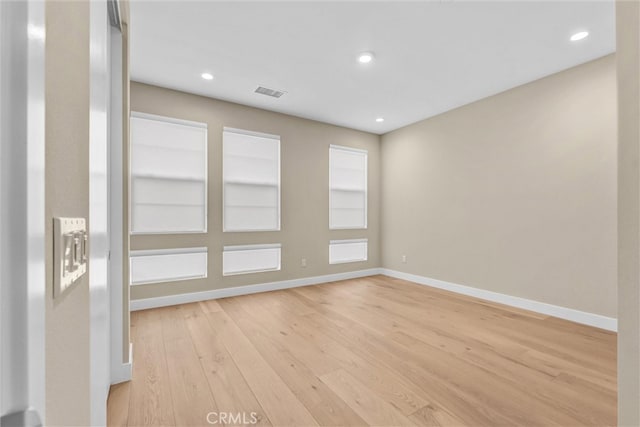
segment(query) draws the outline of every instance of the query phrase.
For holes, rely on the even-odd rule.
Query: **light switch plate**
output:
[[[87,250],[88,236],[86,230],[86,220],[83,218],[54,218],[54,298],[58,297],[64,293],[70,286],[86,273],[87,265]]]

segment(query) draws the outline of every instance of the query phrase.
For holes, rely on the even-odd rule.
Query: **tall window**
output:
[[[330,180],[329,184],[330,190],[330,229],[367,229],[367,151],[340,146],[330,145]]]
[[[131,197],[131,233],[178,233],[207,232],[207,128],[206,124],[133,112],[131,119],[131,167],[130,171]]]
[[[224,223],[224,231],[275,231],[280,229],[280,136],[271,135],[229,128],[224,128],[223,139]]]

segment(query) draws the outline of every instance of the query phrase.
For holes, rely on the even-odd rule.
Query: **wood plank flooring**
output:
[[[223,425],[257,424],[278,426],[401,425],[447,426],[616,426],[616,334],[602,330],[382,276],[366,278],[218,300],[133,312],[131,325],[134,354],[133,381],[112,387],[108,405],[108,423],[115,426],[178,425],[210,425],[207,420]]]

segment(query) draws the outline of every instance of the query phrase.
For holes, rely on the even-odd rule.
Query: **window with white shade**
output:
[[[225,246],[223,252],[223,276],[251,273],[273,271],[281,270],[281,244],[265,244],[262,245]]]
[[[351,239],[349,240],[334,240],[330,241],[329,250],[329,264],[336,264],[352,262],[365,261],[368,259],[368,239]]]
[[[367,229],[367,151],[340,146],[330,145],[330,213],[330,229]]]
[[[241,231],[276,231],[280,229],[280,136],[271,135],[229,128],[224,128],[223,137],[223,174],[224,188],[223,227],[225,232]]]
[[[193,279],[207,277],[207,248],[202,247],[198,248],[186,248],[130,251],[130,263],[131,285],[136,285]]]
[[[131,118],[131,150],[130,154],[131,234],[158,233],[201,233],[207,230],[207,128],[206,124],[134,112]]]

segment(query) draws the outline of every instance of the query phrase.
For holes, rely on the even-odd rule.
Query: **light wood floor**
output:
[[[142,311],[132,313],[132,336],[134,352],[133,381],[112,388],[108,407],[109,425],[207,425],[208,412],[245,414],[245,421],[251,421],[251,411],[257,414],[258,424],[287,426],[328,425],[538,426],[616,425],[616,334],[382,276]],[[219,420],[210,414],[210,421]]]

